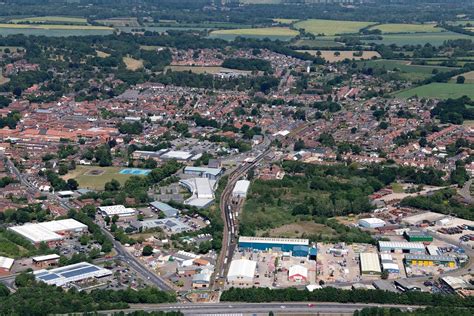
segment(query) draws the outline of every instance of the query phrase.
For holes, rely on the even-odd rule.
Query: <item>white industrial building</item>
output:
[[[364,219],[360,219],[358,223],[360,227],[369,228],[375,228],[382,227],[386,225],[385,221],[382,220],[377,218],[366,218]]]
[[[96,266],[87,262],[83,262],[75,264],[49,270],[42,269],[33,272],[36,280],[44,282],[50,285],[61,286],[67,285],[72,282],[76,282],[94,278],[100,278],[112,275],[112,271],[107,269]]]
[[[169,160],[174,159],[178,160],[179,161],[185,161],[190,159],[193,155],[192,153],[185,151],[173,151],[171,150],[161,155],[161,159]]]
[[[238,181],[237,181],[233,190],[232,195],[235,198],[245,198],[247,195],[248,190],[250,185],[250,181],[246,180],[240,180]]]
[[[213,201],[215,197],[214,194],[215,188],[216,190],[217,181],[206,178],[192,178],[190,179],[182,180],[178,183],[186,188],[192,193],[192,196],[186,200],[184,204],[198,207],[199,208],[204,208],[210,205]]]
[[[11,269],[13,265],[15,259],[11,258],[0,256],[0,275],[3,273],[8,273]]]
[[[114,205],[110,206],[99,206],[98,209],[100,213],[103,217],[110,216],[108,217],[112,217],[116,215],[120,217],[127,217],[132,216],[136,214],[136,210],[132,208],[128,208],[123,205]]]
[[[8,229],[24,237],[34,244],[38,244],[44,242],[51,244],[63,240],[65,235],[77,233],[81,233],[87,231],[87,226],[73,219],[65,219],[61,220],[39,223],[35,224],[27,224],[20,226],[9,227]]]
[[[233,285],[249,285],[253,284],[256,268],[256,261],[245,259],[238,259],[231,262],[227,277],[228,282]]]
[[[379,259],[378,254],[374,253],[360,253],[360,262],[361,274],[367,274],[372,275],[381,274],[381,268]]]
[[[299,265],[294,265],[289,268],[288,273],[288,277],[290,281],[297,282],[307,282],[308,280],[308,270],[306,267]]]
[[[184,174],[191,175],[193,175],[197,177],[208,178],[214,180],[215,180],[221,175],[223,170],[221,168],[217,168],[201,167],[188,166],[184,168]]]

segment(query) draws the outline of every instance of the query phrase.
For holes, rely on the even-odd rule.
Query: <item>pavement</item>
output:
[[[301,314],[315,314],[319,313],[338,314],[348,314],[352,315],[354,311],[369,307],[399,308],[403,310],[410,310],[420,308],[420,306],[394,305],[339,303],[307,302],[290,303],[286,302],[260,303],[251,303],[229,302],[228,303],[174,304],[143,304],[131,305],[129,309],[123,310],[124,312],[141,311],[180,311],[185,315],[267,315],[271,310],[275,313],[283,313],[288,315]],[[106,311],[106,313],[111,313],[114,311]]]

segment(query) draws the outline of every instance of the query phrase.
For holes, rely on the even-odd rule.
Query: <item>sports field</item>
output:
[[[372,30],[377,29],[385,33],[420,33],[439,32],[444,30],[441,28],[436,28],[436,24],[383,24],[377,25],[368,28]]]
[[[266,28],[250,28],[238,29],[218,30],[212,31],[210,35],[237,35],[237,36],[241,35],[262,36],[294,36],[299,35],[297,31],[290,29],[286,27],[268,27]]]
[[[125,168],[117,167],[109,167],[87,166],[81,166],[77,166],[75,170],[71,171],[62,178],[66,180],[72,178],[79,182],[79,188],[83,188],[95,190],[103,190],[105,183],[115,179],[122,184],[129,178],[133,175],[129,174],[123,174],[119,173]]]
[[[86,25],[88,20],[84,18],[72,17],[50,16],[43,16],[41,17],[31,17],[19,19],[13,19],[9,21],[12,23],[53,23],[55,24],[59,23],[72,24],[81,24]]]
[[[429,98],[445,99],[450,98],[458,98],[463,96],[467,96],[474,100],[474,84],[467,84],[445,83],[432,83],[430,84],[421,86],[407,90],[396,93],[395,92],[395,96],[401,98],[409,98],[415,96]]]
[[[353,56],[359,52],[355,51],[347,51],[325,50],[320,50],[321,55],[320,56],[330,63],[342,61],[346,59],[355,60],[367,60],[371,59],[375,57],[379,58],[381,57],[379,53],[375,51],[363,51],[361,56]],[[317,56],[317,50],[299,50],[299,52],[306,52],[314,56]]]
[[[295,28],[298,29],[302,28],[307,32],[314,34],[314,35],[323,34],[327,36],[340,34],[351,33],[358,33],[360,29],[364,28],[375,23],[373,22],[345,21],[330,20],[308,19],[310,20],[301,21],[294,24]]]
[[[0,28],[13,29],[34,29],[57,30],[108,30],[112,31],[113,29],[109,27],[102,26],[80,25],[72,25],[50,24],[14,24],[0,23]]]

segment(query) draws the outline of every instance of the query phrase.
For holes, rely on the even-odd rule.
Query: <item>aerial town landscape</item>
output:
[[[474,28],[474,0],[94,0],[0,0],[0,315],[271,315],[474,315]]]

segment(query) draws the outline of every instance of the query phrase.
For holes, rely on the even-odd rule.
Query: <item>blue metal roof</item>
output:
[[[92,266],[89,267],[88,267],[80,269],[76,269],[69,272],[61,273],[62,276],[67,278],[71,277],[88,273],[100,270],[96,267]]]

